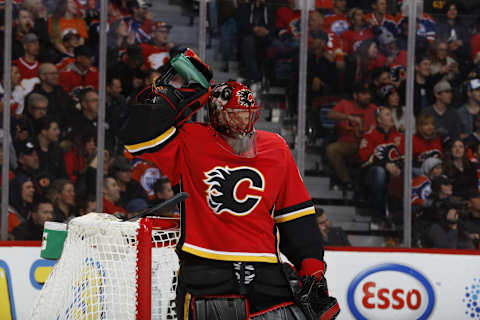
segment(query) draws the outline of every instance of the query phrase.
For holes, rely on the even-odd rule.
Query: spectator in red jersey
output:
[[[404,136],[395,129],[391,110],[380,106],[375,115],[377,124],[376,128],[366,133],[363,137],[359,148],[358,155],[363,163],[362,165],[366,170],[366,187],[368,191],[370,204],[375,210],[374,218],[379,218],[381,219],[385,217],[387,187],[391,178],[400,176],[402,163],[401,163],[404,152]]]
[[[85,171],[86,167],[93,159],[96,155],[96,130],[88,130],[83,134],[79,136],[74,136],[72,140],[72,145],[70,149],[64,153],[64,157],[65,167],[71,181],[76,183],[77,177]]]
[[[429,114],[423,114],[416,118],[416,133],[413,137],[412,143],[413,143],[412,155],[413,159],[413,167],[417,169],[417,175],[423,163],[423,162],[429,158],[443,158],[443,152],[442,141],[436,134],[435,130],[434,117]]]
[[[32,33],[33,27],[33,22],[31,12],[25,9],[19,9],[17,17],[16,16],[13,33],[12,50],[12,59],[14,60],[19,58],[24,55],[24,46],[22,42],[23,36],[27,34]],[[3,40],[0,46],[3,50]]]
[[[144,69],[157,69],[165,64],[170,58],[169,51],[175,46],[173,42],[169,42],[168,37],[169,32],[172,26],[166,23],[167,22],[158,21],[152,24],[151,40],[147,43],[141,43],[140,46],[141,47],[144,60]]]
[[[459,66],[457,62],[453,58],[449,56],[448,49],[448,45],[447,41],[441,40],[436,40],[433,45],[431,59],[432,63],[431,68],[431,75],[442,74],[442,80],[453,81],[459,73]]]
[[[39,199],[33,203],[29,218],[18,226],[11,232],[16,240],[38,240],[36,241],[42,240],[45,222],[53,220],[53,215],[54,211],[52,203],[47,199]]]
[[[347,0],[333,0],[333,10],[325,15],[325,31],[330,32],[336,33],[339,37],[344,32],[349,29],[350,25],[346,15],[347,5]]]
[[[161,177],[161,173],[158,167],[151,162],[146,161],[138,158],[134,158],[132,162],[132,179],[133,179],[140,183],[140,184],[148,195],[150,202],[155,198],[155,192],[153,188],[154,184]]]
[[[360,44],[361,41],[366,40],[370,40],[374,39],[374,35],[373,31],[366,22],[363,10],[358,8],[354,8],[349,11],[347,16],[350,23],[350,28],[341,34],[341,38],[343,42],[343,47],[346,54],[352,55],[356,49]]]
[[[88,38],[87,26],[83,18],[79,15],[79,11],[75,0],[67,0],[59,2],[52,17],[49,18],[48,23],[48,31],[51,43],[61,53],[66,53],[66,50],[63,44],[62,37],[68,32],[76,33],[80,35],[80,45],[83,45]]]
[[[91,87],[98,91],[98,77],[99,77],[97,69],[93,65],[93,55],[89,47],[83,45],[77,47],[74,49],[75,55],[75,61],[66,67],[64,71],[60,72],[60,83],[65,90],[69,93],[75,95],[75,92],[86,87]]]
[[[76,211],[75,204],[75,194],[76,194],[73,183],[66,179],[58,179],[53,181],[47,193],[47,197],[51,200],[54,205],[54,216],[53,220],[59,222],[65,222],[74,216]]]
[[[378,28],[377,33],[382,33],[386,31],[390,32],[395,38],[398,34],[398,30],[396,25],[396,21],[394,17],[387,13],[387,0],[374,0],[371,5],[373,12],[367,14],[365,17],[366,20],[370,26]]]
[[[453,192],[454,196],[465,199],[472,190],[476,190],[478,187],[478,182],[476,168],[475,166],[468,158],[464,143],[460,139],[455,139],[454,138],[445,152],[445,173],[453,183]]]
[[[79,34],[74,32],[67,30],[65,34],[62,37],[62,39],[65,50],[66,51],[62,52],[58,58],[56,65],[58,71],[62,71],[65,70],[67,66],[75,61],[75,56],[74,49],[80,45],[80,40],[81,38]]]
[[[297,9],[295,0],[288,0],[287,6],[283,6],[279,8],[276,12],[275,19],[275,25],[278,31],[278,38],[283,39],[286,37],[292,37],[295,39],[300,39],[300,20],[301,12]]]
[[[34,85],[40,82],[38,78],[38,69],[40,64],[37,59],[39,52],[40,48],[38,38],[35,34],[31,33],[23,35],[22,42],[24,49],[24,55],[17,60],[11,62],[17,65],[20,73],[21,79],[21,85],[25,90],[26,94],[27,93],[33,90]]]
[[[337,141],[327,146],[327,155],[329,160],[342,187],[348,189],[353,189],[353,184],[347,166],[347,160],[354,158],[358,153],[359,143],[364,132],[367,132],[375,126],[375,112],[377,107],[370,103],[370,93],[368,83],[356,83],[354,86],[353,101],[345,100],[341,100],[327,115],[329,119],[338,122],[337,127]]]
[[[400,65],[406,68],[407,60],[407,51],[398,49],[394,35],[388,31],[383,31],[378,38],[380,46],[379,49],[379,53],[377,57],[378,63],[387,66],[395,66]]]
[[[120,188],[115,178],[111,177],[112,176],[108,176],[104,178],[103,202],[103,212],[105,213],[114,214],[118,213],[124,215],[126,214],[126,210],[116,204],[120,199]]]

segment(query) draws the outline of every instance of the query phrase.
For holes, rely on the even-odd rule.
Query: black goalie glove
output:
[[[302,310],[309,320],[333,320],[338,316],[340,309],[336,298],[329,296],[327,282],[323,275],[319,280],[317,276],[308,275],[300,278],[294,269],[289,264],[284,264],[283,267],[291,288],[296,304],[301,307]]]

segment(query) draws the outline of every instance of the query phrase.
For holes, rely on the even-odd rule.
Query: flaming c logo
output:
[[[256,169],[249,167],[244,167],[230,168],[226,166],[224,167],[216,167],[205,173],[206,179],[203,181],[208,185],[207,194],[207,202],[210,208],[218,215],[226,212],[236,216],[243,216],[249,214],[256,208],[262,197],[257,194],[264,191],[265,184],[265,180],[262,174]],[[247,193],[243,198],[239,198],[238,191],[239,186],[244,182],[249,183],[249,190],[256,194]]]

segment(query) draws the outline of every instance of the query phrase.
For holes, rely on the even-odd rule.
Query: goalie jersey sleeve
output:
[[[287,251],[297,250],[303,245],[293,233],[298,232],[298,227],[303,225],[302,221],[311,221],[314,217],[314,207],[300,176],[288,146],[280,136],[269,132],[256,131],[257,156],[253,158],[238,157],[210,126],[196,123],[192,124],[187,123],[180,129],[174,128],[158,137],[144,143],[125,146],[133,155],[154,162],[164,174],[168,175],[173,184],[179,184],[181,190],[188,193],[189,197],[181,208],[182,232],[178,246],[180,250],[205,258],[227,261],[251,261],[275,263],[279,261],[279,241],[284,238],[288,241],[298,242],[294,247],[287,246]]]

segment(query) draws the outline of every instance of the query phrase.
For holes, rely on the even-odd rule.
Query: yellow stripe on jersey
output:
[[[313,207],[310,207],[291,212],[275,217],[274,220],[276,223],[280,223],[290,221],[307,215],[314,214],[315,214],[315,208]]]
[[[183,318],[184,320],[188,320],[189,314],[189,310],[191,298],[191,294],[189,293],[187,293],[185,297],[184,304],[184,313]]]
[[[125,145],[125,147],[130,153],[134,153],[137,152],[157,146],[163,143],[171,137],[176,131],[176,127],[172,127],[159,136],[151,140],[131,145]]]
[[[277,256],[275,254],[265,253],[252,253],[232,252],[216,251],[199,247],[187,243],[183,243],[182,250],[184,251],[200,257],[212,259],[216,260],[229,261],[259,262],[276,263],[278,262]]]

